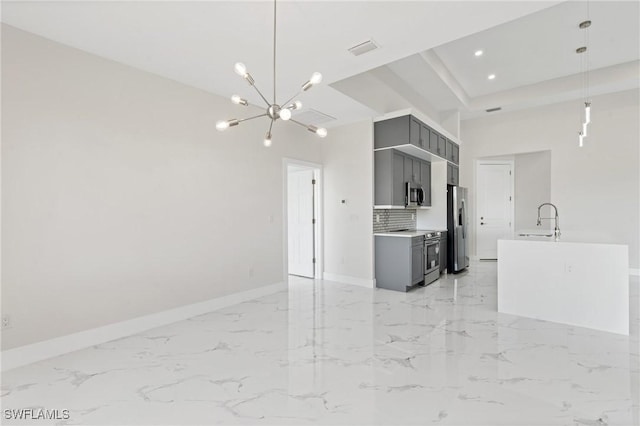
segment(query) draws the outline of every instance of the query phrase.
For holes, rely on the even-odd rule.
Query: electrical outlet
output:
[[[411,219],[414,220],[415,220],[415,213],[412,213],[411,215]]]
[[[380,215],[378,214],[376,214],[376,223],[380,223]]]
[[[11,317],[8,315],[3,315],[2,318],[2,329],[9,328],[11,327]]]

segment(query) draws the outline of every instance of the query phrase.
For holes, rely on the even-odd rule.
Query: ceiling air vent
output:
[[[317,125],[331,121],[336,120],[336,118],[313,109],[306,109],[294,114],[293,117],[297,120],[307,124]]]
[[[500,111],[503,108],[499,107],[495,107],[495,108],[486,109],[487,114],[488,113]]]
[[[377,44],[372,40],[371,39],[366,41],[352,47],[347,50],[355,56],[358,56],[376,49],[378,48]]]

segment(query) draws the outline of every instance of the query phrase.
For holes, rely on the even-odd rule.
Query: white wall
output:
[[[581,105],[579,101],[567,102],[515,112],[506,112],[485,118],[463,121],[461,125],[461,137],[466,143],[461,151],[461,186],[470,187],[473,205],[475,195],[474,186],[475,160],[481,157],[522,153],[546,150],[551,150],[551,200],[560,210],[561,229],[564,235],[575,234],[583,238],[629,245],[630,268],[640,268],[640,205],[640,143],[639,104],[640,90],[631,90],[593,98],[590,133],[583,148],[579,148],[577,133],[580,128]],[[472,229],[471,250],[475,253],[475,233]]]
[[[435,161],[431,163],[431,196],[432,205],[430,209],[421,209],[417,210],[417,229],[426,230],[447,230],[447,161]]]
[[[371,285],[373,278],[373,221],[372,217],[373,201],[373,125],[371,121],[365,121],[332,129],[322,144],[322,159],[324,167],[324,268],[325,278],[332,279],[340,278],[345,281],[363,285]],[[344,205],[340,200],[347,200]]]
[[[514,230],[529,229],[536,228],[538,206],[551,200],[551,151],[538,152],[514,155],[514,174],[515,186],[514,190],[515,200],[514,199],[515,207]],[[551,217],[551,209],[547,207],[543,207],[540,214],[544,217]],[[542,222],[541,228],[553,229],[553,221],[547,221]]]
[[[227,99],[73,49],[2,24],[2,312],[12,316],[13,327],[2,332],[3,350],[249,289],[283,281],[283,156],[320,163],[320,140],[298,126],[277,124],[271,149],[261,146],[268,121],[258,119],[220,133],[215,130],[216,119],[248,115],[253,112],[231,104]],[[364,218],[370,220],[370,205]]]

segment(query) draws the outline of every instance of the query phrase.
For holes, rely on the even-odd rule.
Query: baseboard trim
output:
[[[333,281],[353,285],[368,288],[375,288],[375,280],[370,279],[366,279],[355,277],[337,274],[327,272],[323,272],[323,279],[329,281]]]
[[[640,276],[640,269],[630,268],[629,271],[629,275],[636,276]]]
[[[5,371],[110,341],[176,322],[267,295],[287,290],[287,283],[281,282],[212,299],[116,323],[67,335],[52,339],[3,351],[1,355],[1,371]]]

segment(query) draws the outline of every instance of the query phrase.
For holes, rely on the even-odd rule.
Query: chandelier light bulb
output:
[[[581,133],[582,133],[583,137],[587,137],[588,136],[587,129],[587,125],[588,127],[587,123],[583,123],[582,128],[583,129]]]
[[[316,130],[316,134],[320,137],[323,138],[327,136],[327,130],[324,128],[319,128]]]
[[[246,106],[248,105],[248,101],[242,98],[238,95],[234,95],[231,97],[231,101],[235,104]]]
[[[229,122],[227,121],[218,121],[216,124],[216,128],[218,131],[222,131],[226,130],[229,126]]]
[[[584,136],[583,136],[582,132],[579,132],[579,147],[583,147],[583,140]]]
[[[309,81],[314,85],[315,85],[319,84],[322,80],[322,74],[318,72],[314,72],[311,77]]]
[[[297,100],[298,101],[293,102],[294,110],[298,110],[302,108],[302,102],[301,102]]]
[[[237,74],[243,77],[245,77],[247,74],[246,66],[243,63],[239,62],[235,64],[234,69]]]
[[[288,121],[291,117],[291,110],[287,109],[281,109],[279,113],[279,117],[284,121]]]
[[[266,147],[270,147],[272,144],[271,133],[269,132],[268,131],[263,142],[263,145]]]

